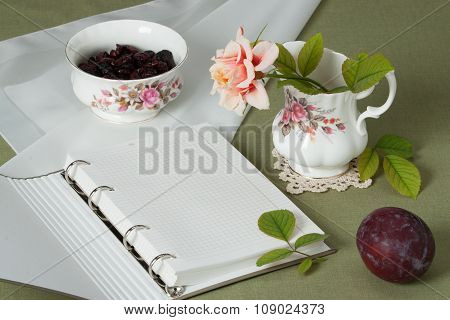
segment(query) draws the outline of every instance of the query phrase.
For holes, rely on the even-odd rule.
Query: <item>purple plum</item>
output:
[[[362,222],[357,231],[357,247],[364,263],[371,272],[382,279],[392,282],[403,283],[411,281],[419,277],[425,273],[431,265],[435,252],[435,242],[431,231],[422,219],[412,213],[400,208],[390,207],[384,207],[376,210],[369,214]]]

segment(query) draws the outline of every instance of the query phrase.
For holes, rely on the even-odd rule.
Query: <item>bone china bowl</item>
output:
[[[74,93],[81,102],[90,107],[95,114],[103,119],[118,123],[128,123],[144,121],[154,117],[171,101],[177,98],[182,88],[181,68],[187,57],[187,46],[185,40],[175,31],[165,26],[147,21],[133,20],[115,20],[93,25],[82,30],[73,36],[66,45],[66,57],[72,67],[71,81]],[[159,75],[147,78],[135,80],[124,80],[106,79],[89,74],[78,68],[79,64],[100,51],[109,51],[116,48],[116,44],[125,44],[133,46],[141,50],[152,50],[156,52],[165,49],[172,52],[176,65],[173,69]]]

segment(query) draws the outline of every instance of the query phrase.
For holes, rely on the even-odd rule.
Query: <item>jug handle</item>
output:
[[[393,102],[396,92],[397,88],[397,84],[395,76],[394,71],[389,71],[385,76],[388,82],[389,88],[389,94],[387,99],[385,103],[380,107],[376,107],[368,106],[366,110],[357,118],[356,128],[359,134],[363,135],[367,134],[366,130],[363,130],[362,125],[363,121],[367,118],[373,118],[377,119],[385,112],[389,109]],[[372,90],[361,92],[356,95],[357,100],[364,98],[371,94]]]

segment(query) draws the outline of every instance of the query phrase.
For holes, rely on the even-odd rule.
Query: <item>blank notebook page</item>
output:
[[[267,211],[279,209],[289,209],[297,215],[296,235],[305,233],[322,231],[217,132],[205,127],[195,127],[169,131],[164,134],[154,132],[138,142],[132,142],[104,150],[71,155],[69,160],[82,159],[91,162],[91,166],[83,166],[82,169],[91,180],[90,193],[94,186],[106,185],[113,187],[115,191],[101,193],[100,207],[123,235],[131,225],[140,224],[149,226],[151,230],[139,231],[133,244],[148,262],[158,253],[173,253],[177,258],[169,262],[175,270],[188,270],[215,265],[231,263],[254,256],[255,260],[263,252],[284,246],[283,242],[267,236],[258,229],[257,222],[260,215]],[[108,215],[108,211],[118,213],[112,218]],[[102,209],[102,205],[111,207]]]

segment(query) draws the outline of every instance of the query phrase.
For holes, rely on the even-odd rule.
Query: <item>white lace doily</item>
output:
[[[339,192],[347,190],[351,186],[358,188],[368,188],[372,183],[372,179],[365,180],[360,182],[356,159],[353,159],[350,163],[350,169],[345,173],[336,177],[315,179],[302,176],[291,169],[287,160],[283,157],[274,149],[272,152],[273,156],[277,159],[274,165],[274,169],[280,170],[279,176],[280,180],[287,182],[286,191],[292,194],[300,194],[306,191],[319,193],[332,189],[339,191]]]

